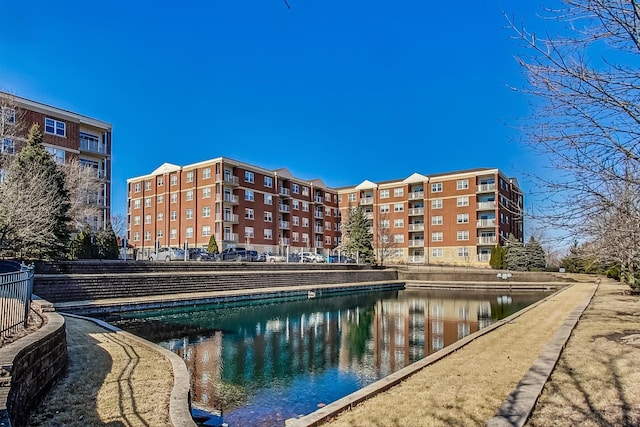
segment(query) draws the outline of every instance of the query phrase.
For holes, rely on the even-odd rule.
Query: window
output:
[[[11,124],[15,123],[15,119],[16,113],[14,108],[6,107],[2,106],[4,107],[0,107],[1,117],[1,118],[4,123],[8,123]]]
[[[469,223],[469,214],[467,213],[463,214],[458,214],[457,217],[457,223],[460,224],[465,223]]]
[[[267,205],[272,205],[272,195],[270,194],[266,194],[265,192],[264,197],[264,204]]]
[[[457,200],[457,205],[458,207],[469,206],[469,198],[468,196],[464,196],[462,197],[458,197]]]
[[[351,202],[355,202],[356,200],[356,194],[354,193],[352,193],[348,195],[348,201]]]
[[[141,201],[140,199],[136,199],[135,201],[134,199],[134,209],[140,209],[141,205]]]
[[[157,186],[163,186],[164,181],[163,178],[164,177],[158,177],[157,180]]]
[[[141,218],[139,218],[141,217],[137,215],[135,216],[134,217],[134,225],[140,225]]]
[[[145,191],[147,191],[151,190],[151,181],[145,181]]]
[[[192,201],[193,199],[193,190],[188,190],[186,193],[186,201]]]
[[[381,242],[386,244],[390,243],[390,236],[385,234],[384,233],[381,237]]]
[[[457,234],[457,240],[460,241],[465,241],[469,240],[469,231],[458,231]]]
[[[140,241],[140,233],[138,232],[134,232],[133,236],[133,240],[136,242]]]
[[[299,185],[294,183],[292,185],[292,193],[297,194],[299,194]]]
[[[338,198],[338,203],[342,203],[342,195],[339,195]]]
[[[308,196],[309,194],[309,188],[305,186],[303,186],[302,189],[302,195],[304,196]]]
[[[298,200],[294,200],[293,199],[292,204],[293,209],[298,210],[299,208],[299,202]]]
[[[433,201],[432,199],[431,205],[432,209],[441,209],[443,206],[443,200],[441,199],[434,199]]]
[[[442,183],[432,183],[432,187],[431,185],[432,191],[433,193],[440,192],[444,191],[443,190],[443,188]]]
[[[204,206],[202,209],[202,216],[203,218],[210,217],[211,215],[211,207],[209,206]]]
[[[309,206],[308,202],[302,202],[302,211],[307,212],[309,211]]]
[[[402,197],[404,194],[404,188],[394,188],[394,197]]]
[[[249,171],[245,171],[245,174],[244,181],[248,183],[254,183],[254,173]]]
[[[174,210],[170,212],[170,220],[173,221],[177,220],[177,211]]]
[[[443,223],[443,216],[441,215],[437,215],[439,216],[432,216],[432,225],[442,225]]]
[[[50,147],[45,147],[46,151],[51,154],[52,158],[55,162],[59,164],[63,164],[65,163],[66,153],[64,150],[56,148]]]
[[[390,221],[387,219],[385,219],[380,221],[380,227],[383,228],[389,228],[390,226]]]
[[[398,204],[394,204],[394,212],[403,212],[404,210],[404,204],[402,203],[396,203]]]
[[[461,190],[468,189],[469,187],[469,180],[467,179],[463,179],[465,180],[457,180],[457,190]]]
[[[433,232],[432,235],[432,241],[435,242],[439,242],[443,241],[443,232]]]
[[[329,222],[325,222],[325,229],[330,231],[331,229],[331,223]]]
[[[457,256],[460,257],[469,257],[469,248],[463,247],[457,249]]]
[[[292,232],[292,241],[294,242],[298,242],[299,240],[299,233],[297,232]]]
[[[171,229],[170,232],[170,238],[173,239],[177,239],[177,229]]]
[[[264,229],[264,239],[268,240],[272,240],[272,230],[270,229]]]
[[[307,218],[302,218],[302,226],[305,227],[309,227],[309,219]]]
[[[264,178],[264,186],[270,188],[272,188],[273,184],[273,178],[266,176]]]
[[[194,172],[192,171],[190,171],[186,173],[186,183],[193,182],[194,176]]]
[[[207,179],[211,178],[211,168],[204,168],[203,171],[203,179]]]
[[[390,212],[390,205],[386,204],[384,205],[380,205],[380,212],[382,213],[386,213]]]
[[[170,196],[170,203],[177,203],[177,198],[178,194],[176,193],[172,193]]]
[[[248,201],[254,201],[254,191],[250,190],[245,190],[245,200]]]
[[[245,211],[245,219],[248,219],[253,220],[254,218],[254,209],[248,208],[246,208]]]
[[[380,190],[380,198],[389,198],[389,190],[387,189],[383,190]]]
[[[145,207],[151,207],[152,201],[153,200],[149,197],[147,198],[145,198],[145,202],[144,203]]]
[[[299,224],[299,217],[297,216],[293,216],[292,219],[292,223],[294,226],[298,226]]]
[[[328,245],[332,244],[331,243],[331,236],[325,236],[325,243]]]
[[[308,243],[309,241],[309,235],[307,233],[303,233],[302,236],[302,242],[304,243]]]
[[[144,234],[144,240],[146,241],[150,241],[151,239],[151,232],[149,231],[145,231]]]
[[[203,226],[202,227],[202,236],[210,236],[211,234],[211,228],[209,225],[205,225]]]
[[[395,219],[394,222],[394,228],[400,228],[404,227],[404,219]]]
[[[272,212],[266,211],[264,213],[264,221],[267,222],[272,222]]]
[[[161,230],[161,229],[157,231],[157,238],[163,238],[164,235],[163,230]]]
[[[203,199],[210,198],[211,196],[211,188],[209,187],[205,188],[203,188],[202,193],[202,197]]]
[[[163,221],[164,217],[164,213],[163,212],[159,212],[157,215],[157,221]]]
[[[186,227],[185,234],[185,238],[192,238],[193,236],[193,227],[189,226],[190,227]]]
[[[164,201],[164,196],[162,195],[158,195],[157,198],[157,204],[162,204]]]
[[[245,227],[245,238],[253,238],[254,236],[254,228],[252,227]]]
[[[193,209],[189,208],[185,210],[185,218],[188,219],[192,219],[193,217]]]
[[[146,214],[148,215],[145,215],[145,224],[151,224],[152,218],[150,214]]]
[[[173,186],[177,185],[177,175],[171,175],[170,178],[170,182],[171,186]]]
[[[393,242],[396,243],[404,243],[404,237],[406,237],[402,234],[394,234],[393,238]]]
[[[432,254],[431,254],[433,258],[442,258],[443,256],[443,248],[433,248],[432,250]]]
[[[141,191],[141,183],[135,183],[134,187],[134,191],[137,193]]]
[[[49,118],[45,118],[45,133],[51,134],[63,137],[67,136],[66,135],[66,123],[64,122]]]

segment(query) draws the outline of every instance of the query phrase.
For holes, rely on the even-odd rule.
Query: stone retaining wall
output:
[[[20,427],[29,425],[29,418],[31,410],[37,406],[48,390],[66,371],[68,360],[64,317],[54,312],[42,313],[47,323],[38,330],[15,342],[0,348],[0,412],[0,426],[7,426]]]

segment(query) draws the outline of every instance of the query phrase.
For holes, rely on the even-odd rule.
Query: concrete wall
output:
[[[65,373],[68,365],[68,358],[64,317],[53,312],[43,313],[47,323],[37,331],[15,342],[0,348],[0,426],[7,426],[20,427],[28,425],[31,410],[37,406],[53,383]]]

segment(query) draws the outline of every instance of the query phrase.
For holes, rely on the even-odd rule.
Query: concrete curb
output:
[[[190,381],[189,374],[183,360],[176,354],[160,346],[118,328],[100,320],[82,316],[66,313],[59,313],[65,316],[92,322],[103,328],[128,338],[152,350],[160,353],[171,364],[174,382],[170,398],[169,414],[173,427],[196,427],[196,423],[192,420],[190,409]]]
[[[523,377],[498,410],[495,416],[487,422],[486,427],[522,427],[527,422],[531,415],[546,383],[554,370],[565,346],[584,311],[590,304],[600,284],[597,283],[592,292],[586,299],[572,311],[551,340],[543,349],[541,353],[529,370]]]
[[[552,294],[521,310],[516,313],[462,339],[453,344],[402,369],[324,407],[305,416],[294,420],[287,420],[287,427],[310,427],[320,425],[344,411],[352,408],[358,404],[397,385],[407,378],[430,365],[462,348],[482,336],[510,322],[547,301],[576,283],[570,283]]]

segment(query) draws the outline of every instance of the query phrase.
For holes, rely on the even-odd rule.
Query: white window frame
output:
[[[394,219],[394,228],[403,228],[404,226],[404,219],[402,218],[398,219]]]
[[[44,127],[45,133],[62,137],[66,137],[66,122],[46,117],[45,116],[45,125]]]
[[[264,176],[264,186],[268,188],[272,188],[273,186],[273,178],[269,176]]]
[[[210,198],[211,196],[211,189],[210,187],[206,187],[202,189],[202,198],[205,199]]]
[[[265,240],[272,240],[273,238],[273,233],[272,229],[266,229],[266,227],[263,231],[263,235]]]
[[[402,203],[397,203],[395,204],[394,205],[394,212],[403,212],[404,210],[404,204]]]
[[[443,232],[432,232],[432,242],[442,242],[443,240]]]
[[[211,168],[204,168],[203,171],[202,176],[203,174],[203,179],[210,179],[211,177]]]
[[[211,235],[211,226],[209,225],[203,225],[201,229],[201,233],[203,237],[206,237]]]
[[[465,224],[469,223],[469,215],[468,213],[464,213],[462,214],[457,214],[457,224]]]
[[[185,230],[185,238],[193,238],[193,227],[191,226],[187,226]]]
[[[469,206],[469,197],[467,196],[462,196],[457,198],[457,207],[462,207]]]
[[[459,179],[458,181],[457,179],[456,188],[458,190],[464,190],[469,188],[469,180],[467,179]]]
[[[460,241],[468,241],[469,239],[469,231],[467,230],[461,230],[457,231],[457,240]]]
[[[390,194],[389,189],[382,189],[384,190],[380,190],[380,197],[381,199],[385,198],[389,198],[390,196]]]
[[[442,209],[443,207],[443,199],[433,199],[431,202],[431,208],[434,209]]]
[[[250,208],[245,208],[245,219],[252,220],[254,220],[255,215],[254,214],[254,209]]]
[[[403,197],[404,195],[404,188],[400,187],[396,188],[394,188],[394,197]]]
[[[186,182],[188,183],[193,182],[194,178],[194,173],[193,171],[190,171],[186,172]]]
[[[185,196],[185,200],[188,201],[192,201],[193,199],[193,194],[194,194],[193,190],[187,190]]]
[[[442,182],[437,182],[439,183],[432,183],[431,186],[432,193],[438,193],[443,191],[443,186]]]
[[[388,204],[383,204],[385,205],[380,205],[380,213],[389,213],[390,211],[390,205]]]
[[[211,217],[211,207],[209,206],[203,206],[202,211],[202,217],[205,218]]]
[[[244,237],[247,238],[254,238],[254,227],[245,227],[244,232]]]
[[[444,256],[444,252],[443,248],[432,248],[432,250],[431,254],[432,258],[441,258]]]
[[[264,211],[264,221],[267,222],[273,222],[273,216],[272,212],[268,211]]]
[[[264,204],[267,205],[272,205],[273,203],[273,197],[271,194],[265,193],[264,194]]]
[[[431,224],[434,225],[442,225],[443,223],[443,216],[441,215],[434,215],[436,216],[432,216],[432,219]]]
[[[254,172],[249,171],[245,171],[245,174],[244,181],[248,183],[254,183],[255,181],[255,176]]]
[[[193,217],[193,209],[191,208],[187,208],[185,211],[185,219],[192,219]]]
[[[457,256],[460,257],[469,257],[470,255],[469,248],[467,247],[458,247],[457,250]]]
[[[244,190],[245,196],[244,200],[253,202],[255,198],[255,195],[253,190]]]

